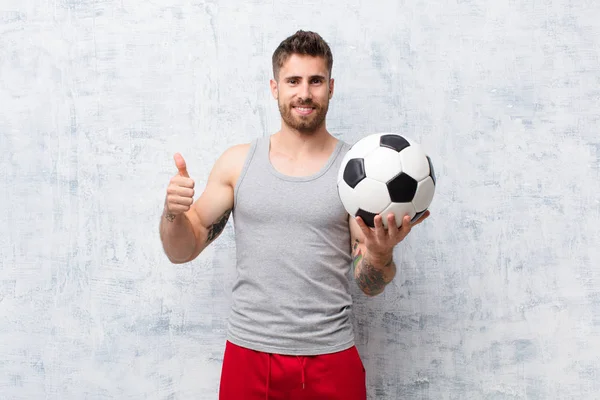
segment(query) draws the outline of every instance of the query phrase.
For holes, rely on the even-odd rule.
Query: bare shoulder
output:
[[[249,151],[251,147],[251,143],[243,143],[234,145],[226,149],[217,160],[213,169],[213,173],[219,176],[220,180],[228,184],[233,187],[242,170]]]
[[[241,161],[242,165],[251,146],[251,143],[244,143],[242,144],[237,144],[230,147],[223,153],[222,157],[227,157],[230,162]]]

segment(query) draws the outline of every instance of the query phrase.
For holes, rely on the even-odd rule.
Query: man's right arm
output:
[[[179,175],[173,177],[167,191],[167,198],[160,224],[160,235],[164,250],[171,263],[185,263],[193,260],[211,243],[221,234],[228,220],[233,207],[235,182],[244,161],[248,145],[237,145],[225,151],[215,164],[208,178],[205,189],[197,201],[187,206],[177,203],[186,203],[179,194],[190,195],[189,191],[184,190],[181,185],[190,184],[185,180],[187,173],[183,160],[178,162]]]

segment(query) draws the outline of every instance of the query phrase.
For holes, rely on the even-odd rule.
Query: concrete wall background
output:
[[[234,257],[233,228],[230,221],[221,239],[190,265],[171,266],[162,252],[156,229],[168,179],[175,172],[171,154],[181,150],[200,188],[217,156],[231,145],[276,131],[280,116],[268,90],[271,53],[282,39],[299,28],[319,31],[333,47],[336,90],[329,116],[329,128],[337,136],[351,142],[371,132],[400,131],[422,142],[435,160],[439,182],[431,218],[398,247],[397,259],[403,262],[399,275],[383,296],[369,300],[355,293],[357,341],[368,372],[369,399],[594,399],[600,397],[600,215],[599,211],[600,5],[594,1],[388,1],[276,2],[256,0],[240,4],[224,1],[2,0],[0,12],[0,399],[216,399]]]

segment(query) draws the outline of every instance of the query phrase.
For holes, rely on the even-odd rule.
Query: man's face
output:
[[[284,64],[279,71],[278,81],[271,80],[271,88],[273,96],[277,99],[280,113],[285,124],[291,128],[297,130],[302,133],[311,134],[324,125],[329,103],[333,93],[333,79],[330,79],[326,63],[324,58],[293,54]]]

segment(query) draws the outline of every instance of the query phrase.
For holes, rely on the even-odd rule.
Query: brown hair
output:
[[[292,54],[307,55],[317,57],[323,57],[326,61],[329,74],[331,76],[333,62],[333,58],[331,50],[329,46],[320,35],[314,32],[299,30],[296,33],[282,41],[273,54],[272,61],[274,79],[278,80],[279,70]]]

